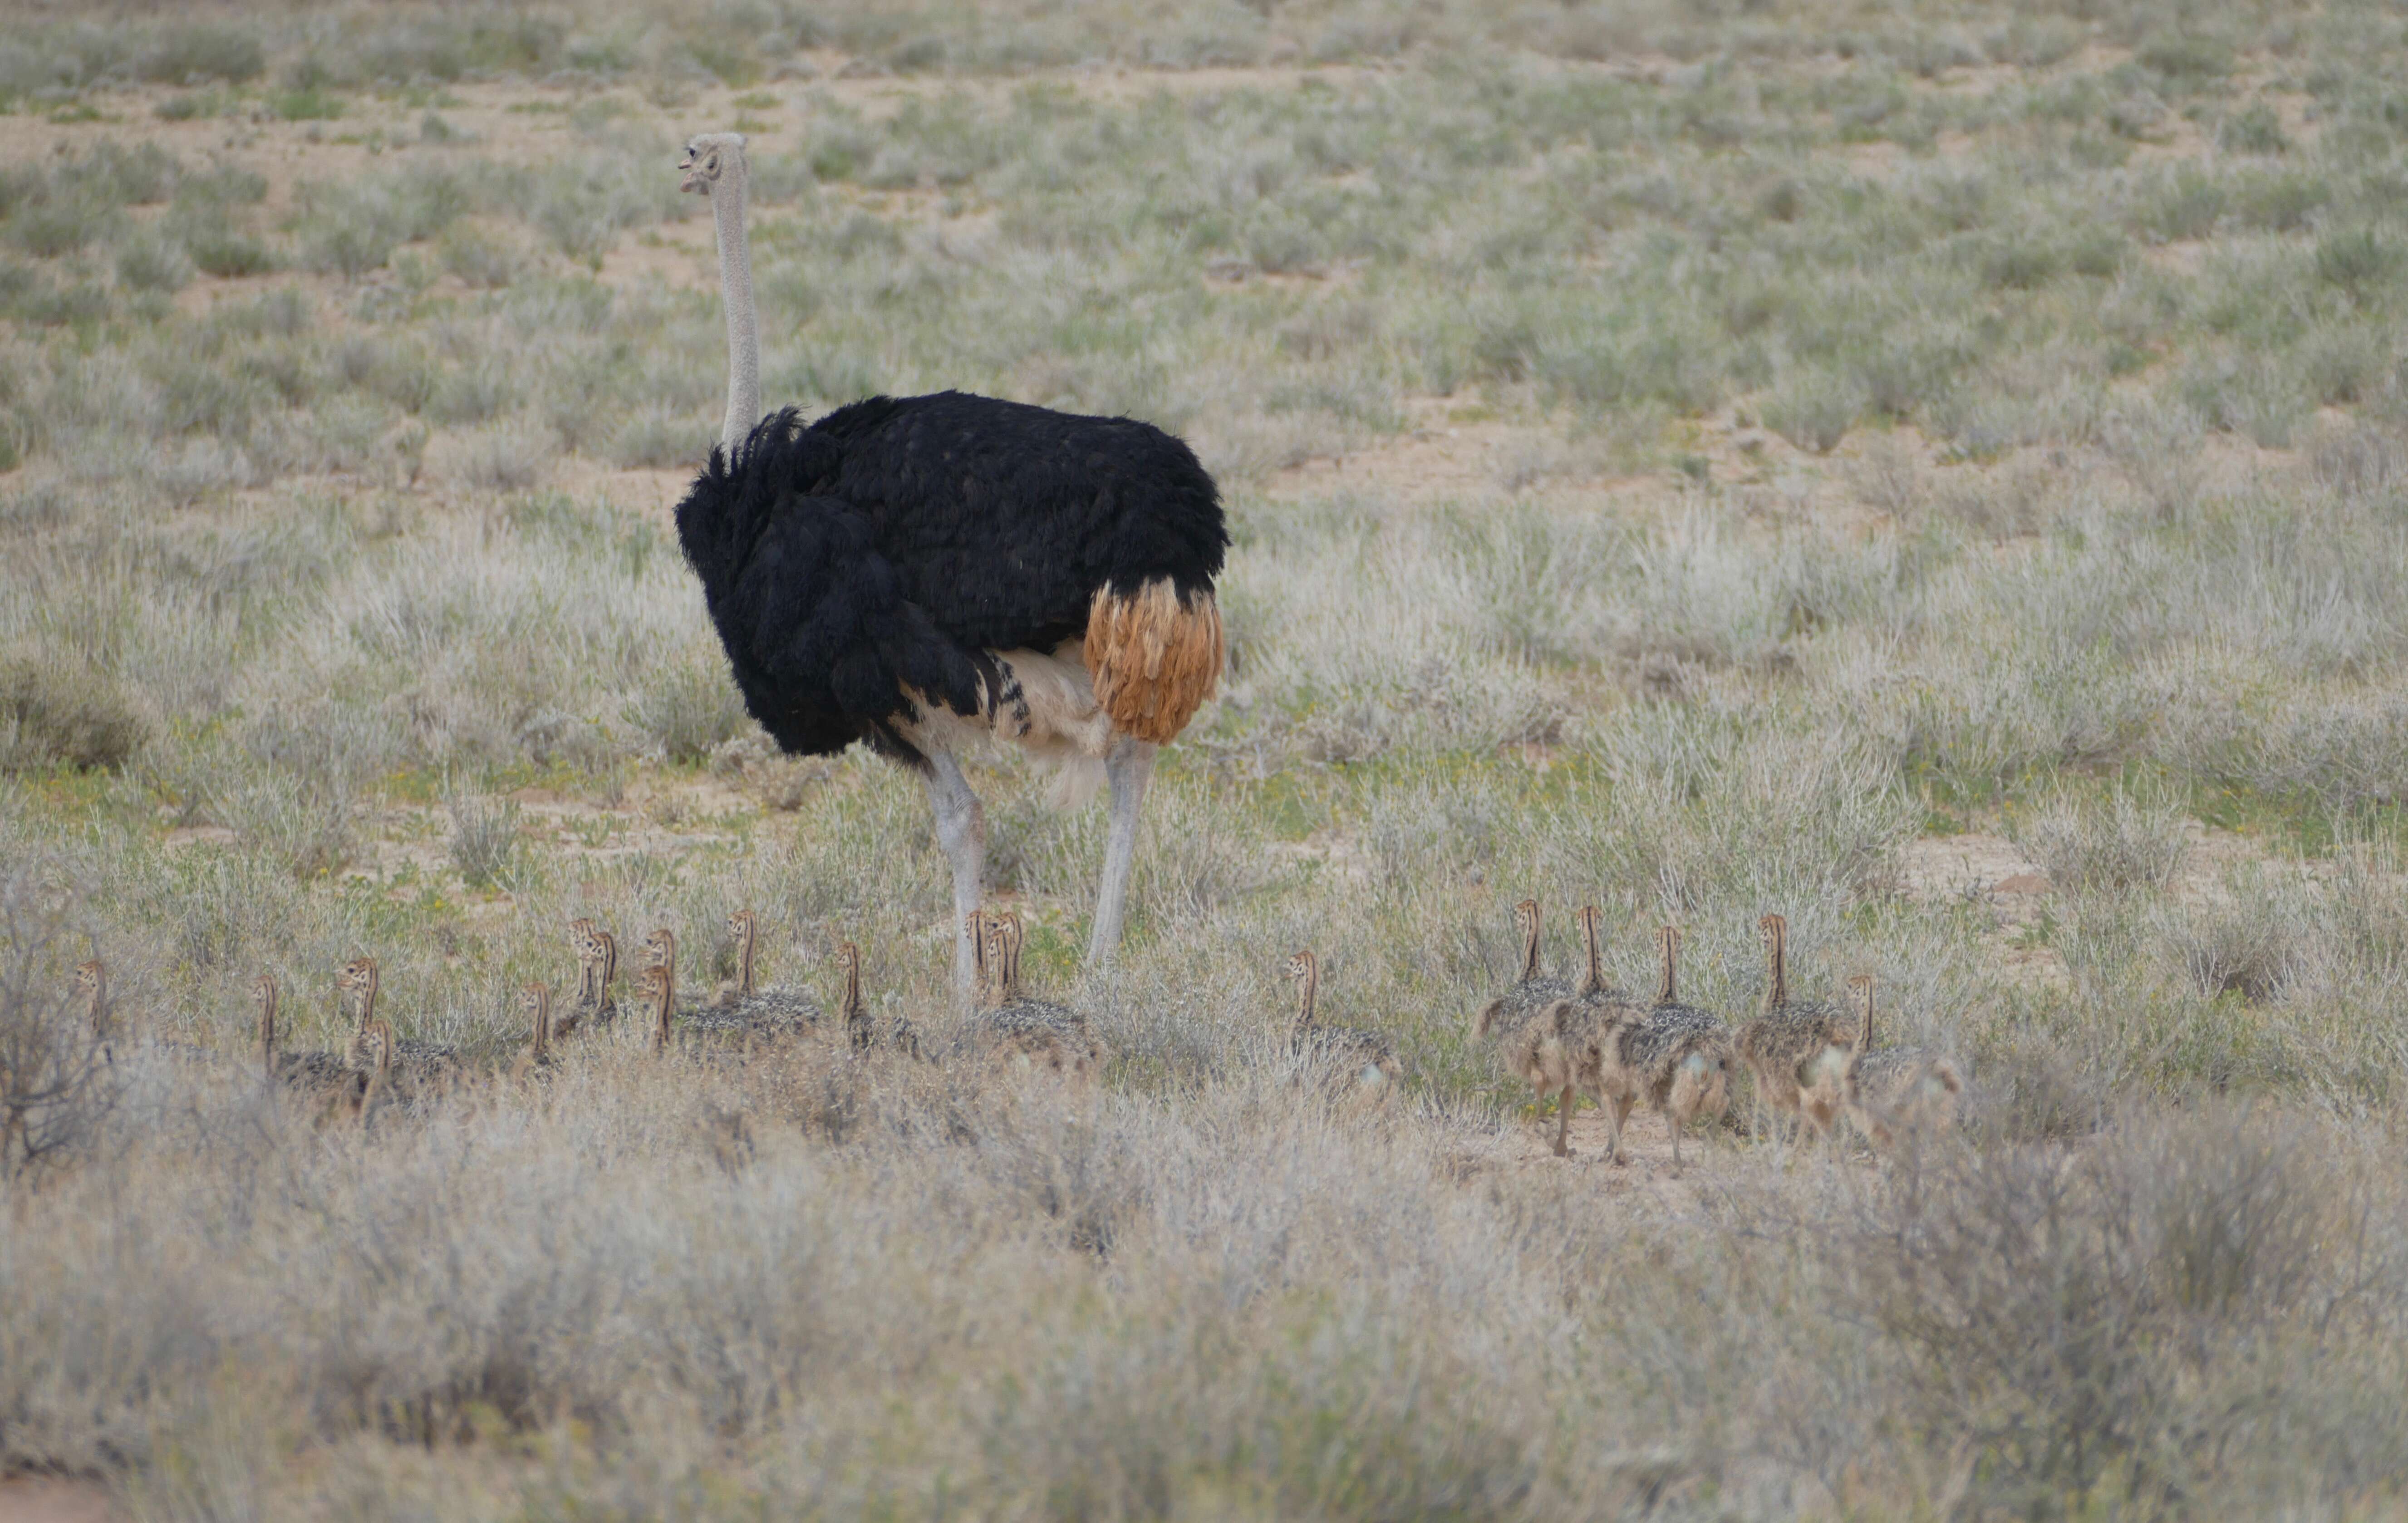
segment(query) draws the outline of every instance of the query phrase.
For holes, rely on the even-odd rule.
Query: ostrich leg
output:
[[[985,831],[982,806],[965,779],[954,757],[943,752],[930,752],[924,779],[934,812],[937,836],[952,868],[953,885],[954,991],[957,1007],[967,1013],[973,995],[974,961],[968,926],[969,913],[980,906]]]
[[[1140,811],[1157,747],[1152,743],[1125,736],[1117,740],[1106,765],[1111,795],[1110,834],[1088,956],[1089,967],[1101,967],[1114,957],[1121,939],[1125,898],[1131,869]]]

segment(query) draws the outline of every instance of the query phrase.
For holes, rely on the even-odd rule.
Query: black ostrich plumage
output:
[[[751,713],[788,753],[831,754],[860,739],[908,763],[925,764],[894,722],[912,717],[907,685],[967,716],[978,712],[986,650],[1050,649],[1085,632],[1095,593],[1133,594],[1148,582],[1169,579],[1183,600],[1210,591],[1229,543],[1215,484],[1184,442],[1144,422],[1074,414],[951,391],[911,398],[869,397],[805,425],[791,408],[758,424],[732,462],[718,449],[676,511],[679,535]]]

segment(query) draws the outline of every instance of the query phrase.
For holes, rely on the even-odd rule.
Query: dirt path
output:
[[[42,1477],[0,1478],[0,1523],[112,1523],[119,1517],[106,1488],[93,1482]]]
[[[1487,1169],[1516,1171],[1549,1169],[1573,1171],[1606,1197],[1636,1196],[1675,1212],[1704,1210],[1710,1191],[1743,1160],[1754,1162],[1773,1157],[1768,1148],[1759,1155],[1743,1140],[1717,1127],[1697,1126],[1682,1140],[1682,1163],[1673,1166],[1670,1132],[1661,1117],[1647,1110],[1635,1112],[1624,1129],[1622,1163],[1607,1161],[1607,1128],[1599,1112],[1586,1105],[1576,1113],[1568,1132],[1572,1157],[1561,1159],[1553,1156],[1554,1121],[1521,1120],[1509,1126],[1489,1147],[1467,1161]],[[1849,1149],[1836,1157],[1848,1167],[1870,1171],[1877,1167],[1870,1155],[1852,1140]],[[1820,1158],[1811,1151],[1796,1155],[1795,1158]]]

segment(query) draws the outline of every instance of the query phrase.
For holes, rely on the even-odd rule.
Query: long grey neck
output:
[[[730,361],[726,411],[721,441],[730,462],[760,417],[758,324],[749,262],[744,182],[740,179],[725,184],[711,197],[720,259]]]

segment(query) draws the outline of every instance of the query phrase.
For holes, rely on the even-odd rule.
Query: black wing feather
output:
[[[717,450],[677,512],[681,545],[698,577],[749,711],[788,752],[827,754],[861,738],[910,760],[920,759],[891,726],[910,710],[906,685],[967,714],[976,710],[984,649],[1052,645],[1082,633],[1096,591],[1133,592],[1145,582],[1168,577],[1183,595],[1210,589],[1228,544],[1215,485],[1184,443],[1142,422],[1081,416],[953,392],[914,398],[874,397],[841,409],[806,428],[792,409],[763,421],[731,463]]]

